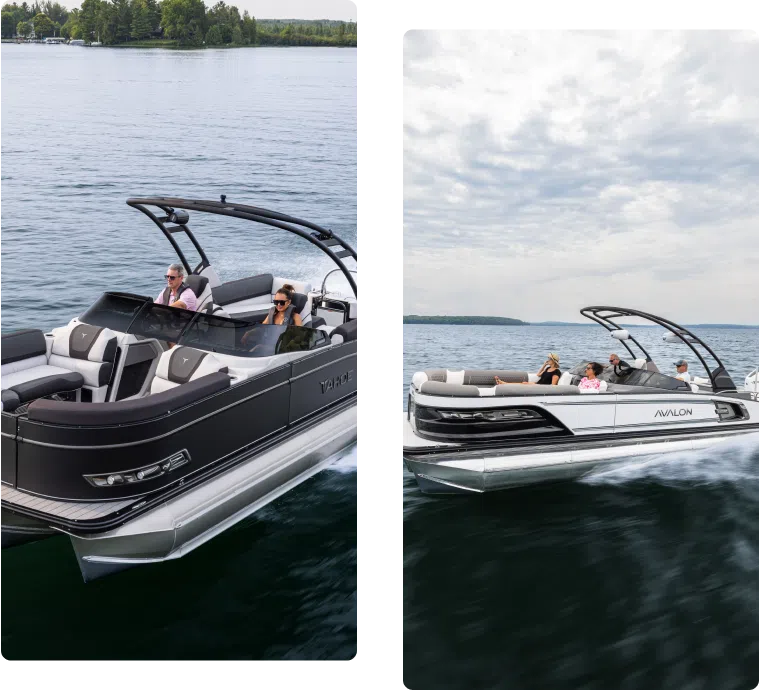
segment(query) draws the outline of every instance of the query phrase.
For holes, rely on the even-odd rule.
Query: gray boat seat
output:
[[[48,365],[47,342],[42,331],[35,329],[27,329],[2,336],[2,369],[0,373],[2,385],[2,405],[4,411],[11,411],[23,404],[37,398],[54,394],[78,390],[85,384],[82,375],[61,367]]]
[[[195,295],[197,300],[196,305],[196,311],[201,311],[206,304],[212,301],[212,292],[209,283],[209,279],[205,276],[195,274],[187,275],[184,281],[187,286],[192,290]]]
[[[435,369],[415,373],[412,381],[418,387],[426,381],[430,381],[463,385],[486,386],[494,386],[496,376],[506,383],[520,383],[529,381],[529,375],[526,371],[504,370],[459,370]]]
[[[115,333],[109,329],[80,323],[53,330],[54,337],[48,363],[52,366],[81,374],[85,385],[94,389],[107,385],[111,376],[117,348],[117,338]]]
[[[212,373],[228,373],[228,368],[212,353],[185,346],[177,346],[164,352],[160,357],[155,375],[151,384],[150,394],[163,392],[198,379]]]
[[[484,387],[480,387],[475,385],[448,383],[436,381],[427,381],[418,386],[419,393],[444,397],[529,397],[552,396],[578,396],[586,393],[576,386],[568,385],[522,385],[518,383],[510,383]],[[587,393],[598,394],[594,391],[587,391]],[[602,395],[608,391],[601,391]]]

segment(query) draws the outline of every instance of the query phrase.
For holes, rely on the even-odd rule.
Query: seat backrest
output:
[[[226,318],[231,318],[229,314],[220,306],[209,300],[204,306],[202,310],[209,315],[218,316]]]
[[[184,346],[175,346],[162,354],[159,360],[156,372],[151,385],[150,394],[165,391],[180,385],[196,380],[201,377],[215,372],[228,373],[228,367],[221,362],[216,356],[211,353]]]
[[[312,319],[312,300],[310,295],[297,292],[293,294],[292,302],[296,312],[300,314],[302,323],[305,326],[310,326]]]
[[[271,294],[273,298],[276,293],[284,284],[288,284],[292,286],[296,293],[308,294],[311,290],[313,286],[309,283],[304,281],[299,281],[275,276],[272,280]]]
[[[116,334],[108,328],[79,323],[75,323],[52,331],[54,337],[48,364],[79,373],[83,376],[85,385],[96,388],[106,385],[110,380],[118,343]]]
[[[571,385],[574,377],[572,373],[568,371],[564,371],[558,381],[558,385]]]
[[[212,293],[208,277],[200,275],[192,274],[187,276],[184,281],[193,292],[197,298],[196,311],[200,311],[206,304],[212,300]]]
[[[646,368],[646,360],[641,358],[634,360],[634,366],[635,368],[645,370]]]
[[[1,374],[7,374],[33,367],[47,364],[47,349],[45,337],[41,330],[35,329],[25,329],[2,335],[1,342],[2,357]]]

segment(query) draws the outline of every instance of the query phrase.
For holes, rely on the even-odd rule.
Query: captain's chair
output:
[[[206,305],[212,301],[212,293],[209,283],[209,279],[205,276],[195,274],[187,275],[184,281],[193,292],[197,298],[196,311],[201,311]]]
[[[157,393],[168,390],[215,372],[228,373],[228,368],[215,356],[211,353],[184,346],[176,346],[162,354],[159,360],[155,376],[151,384],[150,394]]]

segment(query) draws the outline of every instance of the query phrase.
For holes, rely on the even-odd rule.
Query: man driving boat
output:
[[[176,263],[170,265],[165,276],[167,285],[164,289],[154,301],[157,303],[188,310],[195,311],[197,306],[197,297],[189,286],[184,283],[185,272],[182,264]]]

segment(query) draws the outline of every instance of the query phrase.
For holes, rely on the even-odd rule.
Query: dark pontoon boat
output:
[[[59,533],[69,534],[85,581],[138,564],[178,558],[322,469],[334,454],[356,441],[357,286],[343,259],[357,259],[356,251],[331,231],[287,215],[241,204],[159,197],[130,199],[127,203],[149,217],[172,244],[187,273],[186,281],[198,298],[196,312],[157,304],[148,296],[108,291],[80,316],[50,333],[29,329],[2,336],[2,521],[3,547]],[[222,283],[188,225],[190,212],[202,212],[251,221],[298,235],[331,257],[355,294],[327,291],[327,276],[320,287],[268,274]],[[263,325],[277,290],[287,282],[297,289],[292,301],[301,316],[303,326]],[[174,237],[182,232],[200,254],[200,262],[193,270]]]

